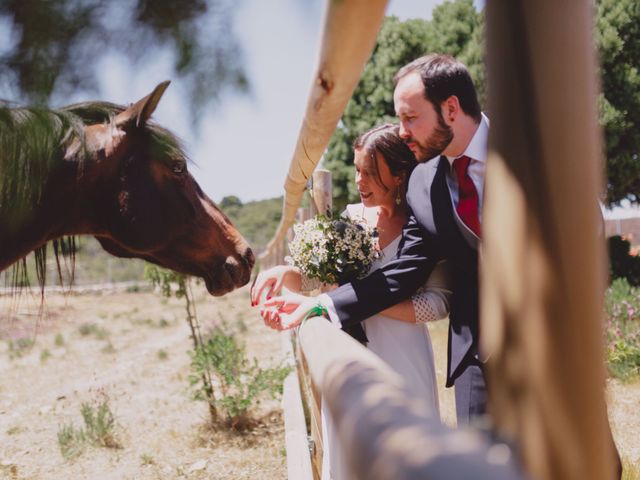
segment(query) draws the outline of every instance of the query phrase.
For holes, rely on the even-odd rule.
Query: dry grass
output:
[[[191,401],[187,392],[191,342],[181,301],[164,299],[152,293],[125,294],[68,296],[50,295],[46,298],[45,314],[39,321],[37,314],[39,298],[22,298],[19,305],[10,309],[7,298],[0,298],[0,384],[0,478],[39,479],[156,479],[160,478],[279,479],[286,477],[283,424],[278,401],[266,401],[260,406],[258,427],[242,436],[209,429],[206,404]],[[278,333],[265,329],[259,316],[249,307],[248,290],[244,289],[222,298],[213,298],[199,290],[196,296],[199,317],[204,328],[226,321],[232,325],[240,321],[248,352],[266,366],[277,364],[283,358]],[[90,446],[75,459],[66,461],[60,453],[57,437],[60,426],[81,421],[79,414],[82,403],[91,402],[99,392],[106,392],[115,418],[122,430],[118,439],[123,448],[118,450]],[[31,338],[34,344],[11,359],[8,340],[12,339],[15,345],[18,338]],[[49,351],[45,361],[41,361],[41,351]]]
[[[0,298],[0,451],[0,478],[33,479],[158,479],[162,478],[281,479],[286,477],[283,424],[278,402],[266,402],[261,408],[259,426],[250,433],[236,434],[210,428],[206,405],[189,400],[187,392],[190,340],[182,303],[150,293],[70,296],[49,295],[46,300],[46,313],[40,320],[37,315],[39,299],[26,297],[10,310],[6,298]],[[265,329],[256,311],[250,308],[247,290],[243,289],[216,300],[200,290],[197,294],[198,313],[203,325],[239,322],[249,354],[254,355],[266,366],[276,365],[282,359],[278,333]],[[66,461],[61,455],[56,440],[60,425],[78,420],[81,403],[93,400],[100,390],[108,393],[113,414],[122,428],[121,450],[90,447],[74,461]],[[625,480],[640,480],[640,443],[636,440],[640,427],[640,382],[625,384],[611,380],[607,388],[612,429],[627,466]],[[430,325],[439,385],[444,385],[447,327],[446,321]],[[441,417],[449,424],[456,424],[453,389],[440,388]],[[20,338],[32,339],[31,344],[12,357],[8,341],[13,340],[14,352]],[[44,351],[48,352],[45,360],[40,360]]]

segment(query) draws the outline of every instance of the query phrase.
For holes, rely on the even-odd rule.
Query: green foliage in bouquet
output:
[[[287,261],[298,268],[308,278],[317,279],[326,284],[335,284],[366,276],[374,260],[379,257],[379,252],[376,232],[373,228],[348,218],[330,219],[322,215],[317,216],[293,227],[295,236],[289,244],[291,256],[287,257]]]

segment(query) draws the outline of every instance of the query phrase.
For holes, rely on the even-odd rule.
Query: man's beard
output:
[[[443,150],[447,147],[453,138],[453,133],[451,128],[445,122],[441,112],[437,112],[438,119],[438,123],[424,145],[416,139],[410,139],[409,142],[414,142],[418,147],[419,151],[415,154],[417,162],[422,163],[442,154]]]

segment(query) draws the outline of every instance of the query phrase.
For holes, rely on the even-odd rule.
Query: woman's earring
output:
[[[400,189],[398,186],[397,193],[395,200],[395,203],[399,206],[402,202],[402,200],[400,194]]]

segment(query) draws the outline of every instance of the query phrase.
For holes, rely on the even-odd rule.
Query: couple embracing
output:
[[[481,112],[472,80],[466,67],[451,56],[433,54],[422,57],[402,67],[394,77],[394,106],[400,125],[379,127],[364,134],[354,146],[356,177],[363,204],[348,208],[349,214],[360,213],[366,222],[379,228],[383,257],[367,277],[347,283],[316,298],[289,294],[267,300],[263,312],[265,323],[276,329],[291,328],[299,324],[309,311],[321,304],[331,322],[348,331],[362,323],[369,346],[393,367],[396,357],[412,350],[393,348],[393,342],[402,341],[400,336],[390,337],[401,327],[416,327],[426,332],[422,321],[442,318],[449,314],[447,386],[454,386],[458,425],[463,425],[486,413],[487,400],[482,360],[479,353],[478,270],[478,252],[481,236],[482,206],[489,125],[487,119]],[[280,292],[281,285],[300,287],[299,274],[291,267],[276,267],[259,275],[251,293],[253,303],[257,304],[265,290],[269,297]],[[406,363],[428,362],[426,375],[433,375],[433,359],[428,333],[418,336],[408,333],[406,342],[420,340],[428,351],[407,359]],[[377,350],[394,349],[389,360]],[[410,367],[399,367],[401,376],[410,375]],[[437,412],[437,393],[431,392],[428,401],[435,397],[434,407]],[[404,156],[410,159],[402,163],[393,159]]]

